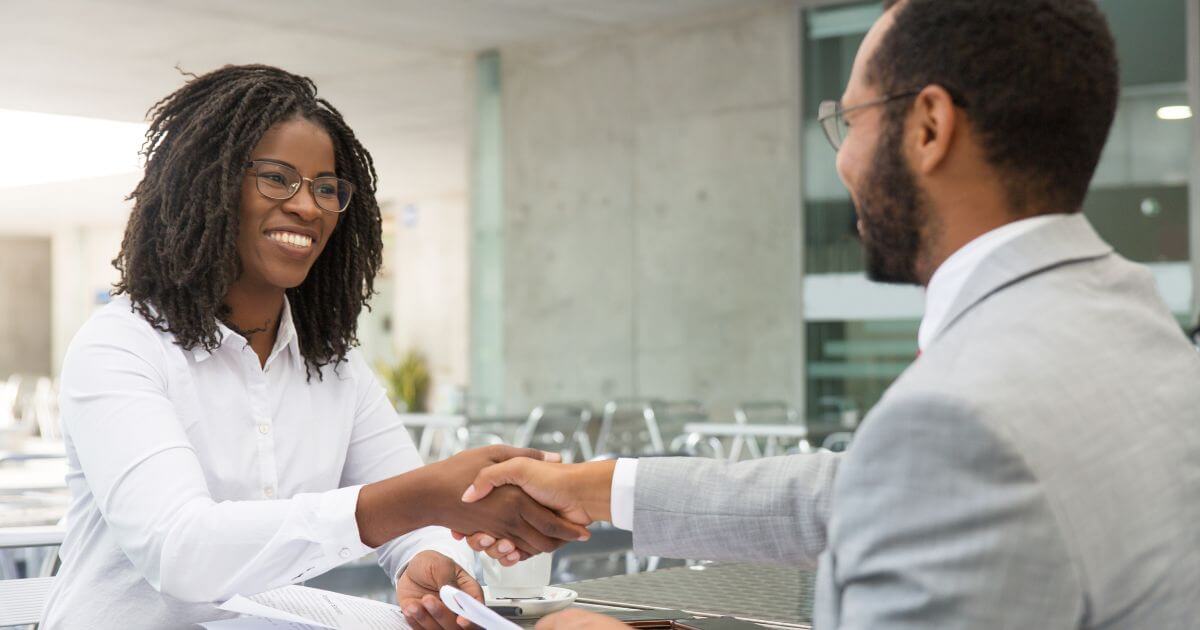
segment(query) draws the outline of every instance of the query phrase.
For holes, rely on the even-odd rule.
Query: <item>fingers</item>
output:
[[[523,558],[512,542],[507,540],[496,541],[492,536],[482,533],[478,533],[466,538],[468,546],[474,551],[484,553],[488,556],[499,561],[502,566],[511,566]]]
[[[462,501],[469,503],[475,502],[487,496],[497,486],[511,484],[521,486],[527,478],[527,467],[530,463],[529,458],[515,458],[484,468],[477,474],[475,479],[462,496]]]
[[[451,611],[434,595],[426,595],[422,597],[406,599],[400,603],[406,620],[415,630],[462,630],[463,626],[459,624],[457,615]]]
[[[487,552],[493,548],[497,542],[495,538],[488,534],[484,533],[477,533],[470,536],[465,539],[468,545],[473,551],[480,552]]]
[[[552,511],[543,508],[523,510],[522,515],[528,523],[544,536],[562,541],[585,541],[590,539],[590,530],[583,526],[564,519]]]

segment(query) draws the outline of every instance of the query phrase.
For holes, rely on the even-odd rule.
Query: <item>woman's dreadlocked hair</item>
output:
[[[321,366],[340,363],[356,342],[357,317],[373,293],[373,282],[382,262],[381,217],[375,195],[377,177],[371,157],[334,107],[318,96],[315,84],[308,78],[265,65],[228,66],[188,81],[184,86],[155,104],[147,115],[152,118],[143,151],[146,161],[144,177],[130,196],[135,202],[118,257],[112,262],[121,274],[113,293],[128,295],[137,311],[156,329],[174,334],[176,343],[188,351],[198,346],[211,351],[220,345],[218,322],[228,320],[231,310],[223,301],[230,286],[242,273],[236,246],[239,230],[239,198],[247,161],[254,146],[272,125],[301,116],[321,126],[333,140],[337,175],[353,183],[355,192],[326,246],[301,285],[287,291],[300,348],[310,377],[314,369],[321,378]]]

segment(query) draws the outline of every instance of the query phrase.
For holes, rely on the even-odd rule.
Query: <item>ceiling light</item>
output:
[[[0,153],[0,189],[139,172],[142,167],[139,153],[148,127],[147,123],[134,123],[102,119],[0,109],[0,135],[4,144],[4,151]]]
[[[1157,110],[1157,118],[1164,120],[1183,120],[1191,118],[1192,114],[1191,108],[1187,105],[1174,105],[1162,107]]]

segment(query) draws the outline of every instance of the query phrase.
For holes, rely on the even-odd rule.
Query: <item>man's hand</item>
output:
[[[483,592],[476,580],[453,560],[435,551],[424,551],[415,555],[396,582],[396,600],[410,626],[416,630],[462,630],[470,625],[469,621],[457,616],[444,605],[438,593],[441,586],[448,584],[456,587],[478,600],[483,601]]]
[[[498,445],[464,451],[452,457],[364,487],[360,491],[356,515],[362,540],[367,545],[376,547],[404,533],[429,525],[443,525],[456,531],[485,532],[510,541],[522,552],[529,555],[553,551],[567,541],[585,540],[591,536],[585,527],[562,518],[515,487],[499,488],[481,501],[467,503],[461,500],[463,493],[482,468],[517,457],[540,459],[547,454],[540,451]]]
[[[611,486],[615,462],[609,461],[570,465],[551,463],[525,458],[514,458],[481,470],[463,496],[463,501],[468,503],[483,500],[506,485],[516,485],[539,503],[554,510],[574,523],[585,525],[597,520],[611,520]],[[471,531],[454,528],[456,538],[467,537],[469,546],[497,559],[505,566],[510,566],[526,556],[513,543],[484,530],[478,530],[470,536],[465,535]]]
[[[578,609],[572,608],[543,618],[536,624],[536,630],[629,630],[629,626],[611,617]]]

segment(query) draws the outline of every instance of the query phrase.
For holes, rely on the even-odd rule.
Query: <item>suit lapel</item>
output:
[[[1046,224],[1018,237],[989,254],[970,275],[961,292],[955,299],[935,340],[943,335],[965,314],[992,294],[1035,275],[1062,265],[1099,258],[1113,253],[1112,247],[1102,240],[1081,212]]]

